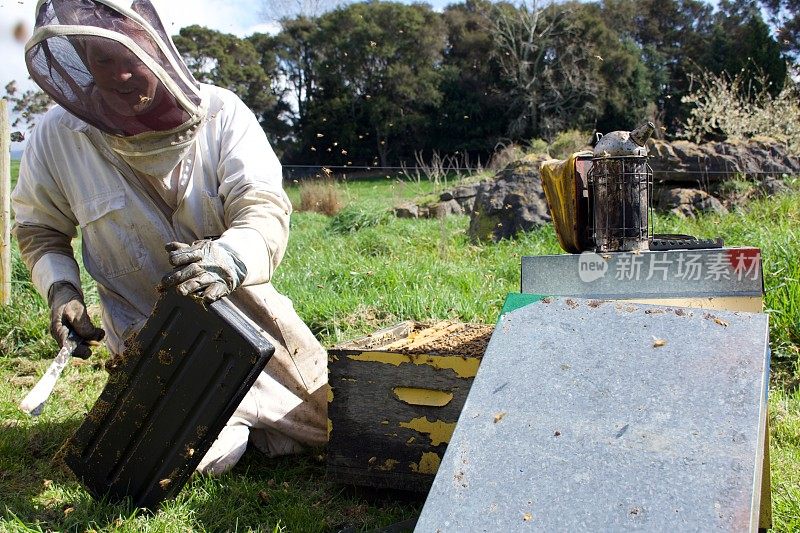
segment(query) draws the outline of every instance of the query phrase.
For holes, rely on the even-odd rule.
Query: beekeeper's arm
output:
[[[77,222],[68,203],[62,194],[47,166],[37,156],[32,143],[26,150],[20,165],[19,180],[12,196],[16,222],[13,231],[18,241],[22,259],[31,273],[33,283],[42,296],[47,299],[50,310],[50,332],[60,347],[64,345],[71,329],[84,340],[72,354],[81,357],[88,357],[90,353],[87,343],[101,340],[104,335],[103,330],[94,326],[86,310],[82,293],[78,265],[74,258],[71,240],[76,234]]]
[[[171,263],[179,269],[163,279],[162,287],[176,286],[181,293],[202,295],[206,301],[213,301],[231,292],[238,286],[268,283],[283,256],[287,245],[291,204],[282,188],[281,166],[253,113],[236,97],[230,94],[217,124],[206,125],[218,129],[220,140],[220,160],[217,172],[219,187],[218,194],[223,203],[226,231],[215,241],[204,240],[193,244],[171,243],[167,246]]]

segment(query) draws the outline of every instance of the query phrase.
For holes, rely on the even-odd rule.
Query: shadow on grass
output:
[[[800,347],[795,344],[789,347],[782,346],[777,349],[772,350],[770,365],[770,389],[780,388],[789,394],[800,389]]]
[[[62,462],[59,452],[65,442],[76,430],[82,421],[80,417],[74,417],[66,420],[52,421],[34,419],[17,423],[6,421],[0,433],[0,518],[6,524],[12,524],[21,530],[85,531],[89,526],[102,530],[138,513],[127,505],[94,500]]]
[[[209,531],[229,529],[235,526],[239,529],[270,530],[279,525],[290,531],[318,532],[369,531],[415,517],[421,507],[425,496],[401,491],[385,491],[350,487],[337,484],[325,475],[324,459],[318,455],[291,456],[271,459],[251,448],[232,472],[219,478],[195,475],[182,493],[176,505],[184,498],[191,498],[187,503],[193,508],[198,525]]]
[[[22,504],[39,494],[50,485],[43,480],[66,479],[70,474],[56,463],[54,457],[67,438],[72,435],[80,423],[78,419],[63,421],[48,421],[35,419],[28,421],[5,421],[0,432],[0,492],[4,504],[10,508],[24,508]]]
[[[239,530],[271,531],[278,525],[288,531],[319,532],[370,531],[416,517],[425,495],[396,491],[376,490],[339,485],[325,475],[324,457],[317,454],[271,459],[251,448],[231,473],[217,477],[194,474],[176,499],[163,503],[160,510],[154,513],[134,508],[127,502],[117,503],[93,499],[80,483],[58,459],[58,453],[65,441],[74,433],[81,421],[78,417],[63,421],[36,420],[6,423],[0,432],[0,527],[11,525],[20,530],[84,531],[88,529],[103,530],[127,529],[163,525],[169,528],[210,531]]]

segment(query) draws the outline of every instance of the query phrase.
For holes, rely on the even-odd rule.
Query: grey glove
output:
[[[90,346],[97,346],[104,337],[105,333],[103,329],[95,327],[90,318],[80,292],[69,282],[61,281],[53,284],[48,291],[48,302],[51,312],[50,332],[60,347],[63,347],[71,331],[83,340],[74,351],[72,355],[81,358],[88,358],[91,354]]]
[[[196,241],[191,245],[178,242],[169,243],[164,247],[169,254],[169,261],[177,270],[162,279],[158,288],[162,291],[174,286],[180,294],[194,296],[210,303],[230,294],[244,281],[247,271],[245,266],[232,250],[210,239]]]

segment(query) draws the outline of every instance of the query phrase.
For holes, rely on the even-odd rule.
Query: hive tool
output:
[[[20,403],[19,406],[22,411],[35,417],[41,414],[44,404],[50,396],[57,381],[62,372],[69,362],[75,350],[82,340],[74,332],[70,331],[68,338],[44,374],[36,384]]]

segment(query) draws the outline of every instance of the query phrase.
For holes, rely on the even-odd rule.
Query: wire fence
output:
[[[424,176],[428,168],[417,166],[377,166],[355,165],[306,165],[292,164],[283,166],[284,179],[291,180],[297,180],[308,178],[333,176],[338,177],[349,174],[387,174],[404,175],[409,177]],[[800,175],[800,171],[794,172],[783,169],[778,169],[770,171],[757,171],[733,169],[729,170],[659,170],[653,169],[653,177],[657,182],[660,176],[663,181],[670,181],[664,178],[679,176],[693,176],[699,179],[715,176],[745,176],[754,178],[759,177],[776,177]],[[475,167],[448,167],[448,172],[464,175],[469,175],[485,171],[485,167],[477,166]]]
[[[354,173],[364,174],[366,173],[385,174],[414,175],[418,174],[424,176],[426,171],[431,170],[424,167],[412,166],[384,166],[348,165],[283,165],[284,179],[298,179],[314,177],[325,177],[331,174],[338,176],[343,174]],[[477,173],[486,170],[482,167],[448,167],[447,171],[459,174],[468,175]]]

